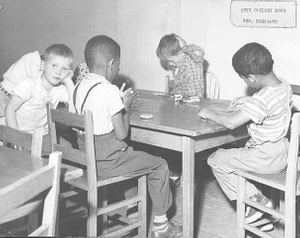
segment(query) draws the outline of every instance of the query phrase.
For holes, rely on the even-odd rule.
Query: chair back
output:
[[[297,112],[293,114],[290,134],[290,142],[287,161],[288,161],[286,183],[286,191],[288,191],[294,194],[296,193],[297,184],[298,164],[299,156],[298,158],[299,152],[299,145],[300,125],[300,112]]]
[[[209,98],[218,99],[220,95],[220,87],[218,79],[214,72],[213,72],[209,70],[204,70],[204,76],[206,87],[206,97]]]
[[[292,90],[293,94],[293,111],[300,111],[300,86],[298,85],[291,85]]]
[[[295,85],[291,84],[292,91],[294,95],[298,95],[299,97],[300,93],[300,86],[299,85]]]
[[[64,162],[70,163],[74,166],[79,166],[77,167],[83,168],[87,171],[89,171],[88,178],[90,185],[94,184],[96,188],[97,175],[94,140],[93,125],[92,113],[86,109],[83,114],[72,113],[63,109],[53,109],[51,104],[48,104],[47,106],[48,128],[49,126],[50,139],[51,151],[61,151]],[[85,151],[81,150],[77,148],[69,147],[58,143],[57,139],[56,132],[57,125],[62,125],[70,127],[80,131],[84,133],[85,137]]]
[[[1,206],[0,213],[0,224],[17,219],[15,217],[25,216],[31,214],[36,208],[34,198],[44,192],[46,192],[46,196],[44,199],[44,207],[42,225],[30,235],[35,236],[39,236],[43,235],[54,236],[56,227],[56,218],[58,210],[58,200],[60,185],[61,152],[52,152],[50,156],[48,165],[43,167],[36,171],[0,190],[0,202]]]
[[[43,137],[43,128],[41,127],[35,129],[33,134],[15,129],[7,126],[5,125],[0,125],[0,141],[2,141],[3,145],[7,146],[9,145],[10,147],[17,148],[36,156],[41,156],[42,145]]]

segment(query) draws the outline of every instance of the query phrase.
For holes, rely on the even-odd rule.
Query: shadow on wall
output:
[[[123,83],[126,83],[124,90],[128,89],[129,88],[133,88],[134,90],[135,86],[134,88],[134,83],[128,76],[121,74],[120,73],[117,77],[112,83],[118,87],[119,88],[121,87]]]

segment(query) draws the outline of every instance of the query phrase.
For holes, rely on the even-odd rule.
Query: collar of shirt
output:
[[[91,80],[89,79],[94,80],[98,82],[102,82],[110,84],[112,83],[110,82],[104,77],[100,75],[94,73],[90,73],[87,75],[87,79],[89,80]]]

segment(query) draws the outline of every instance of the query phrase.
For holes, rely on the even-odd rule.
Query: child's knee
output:
[[[209,158],[207,160],[207,164],[211,167],[216,167],[217,162],[219,159],[219,157],[217,151],[215,152],[209,156]]]
[[[169,171],[169,167],[167,161],[165,159],[161,158],[161,166],[159,166],[163,169],[161,170],[168,171]]]

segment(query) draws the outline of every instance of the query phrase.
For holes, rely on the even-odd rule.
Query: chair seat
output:
[[[119,182],[131,179],[140,177],[149,173],[146,172],[142,174],[140,174],[137,176],[131,177],[133,176],[119,176],[108,178],[98,177],[97,180],[97,187],[100,187]],[[88,189],[88,181],[87,171],[84,171],[82,176],[71,180],[67,181],[67,183],[80,188],[87,191]]]
[[[254,172],[250,172],[246,171],[246,172],[241,171],[237,172],[237,174],[247,179],[253,180],[271,187],[273,187],[282,191],[286,191],[285,190],[286,172],[288,171],[284,170],[282,172],[274,174],[259,174]],[[298,177],[297,190],[296,192],[297,196],[300,195],[300,182],[299,184],[300,178],[300,171],[298,171]]]

